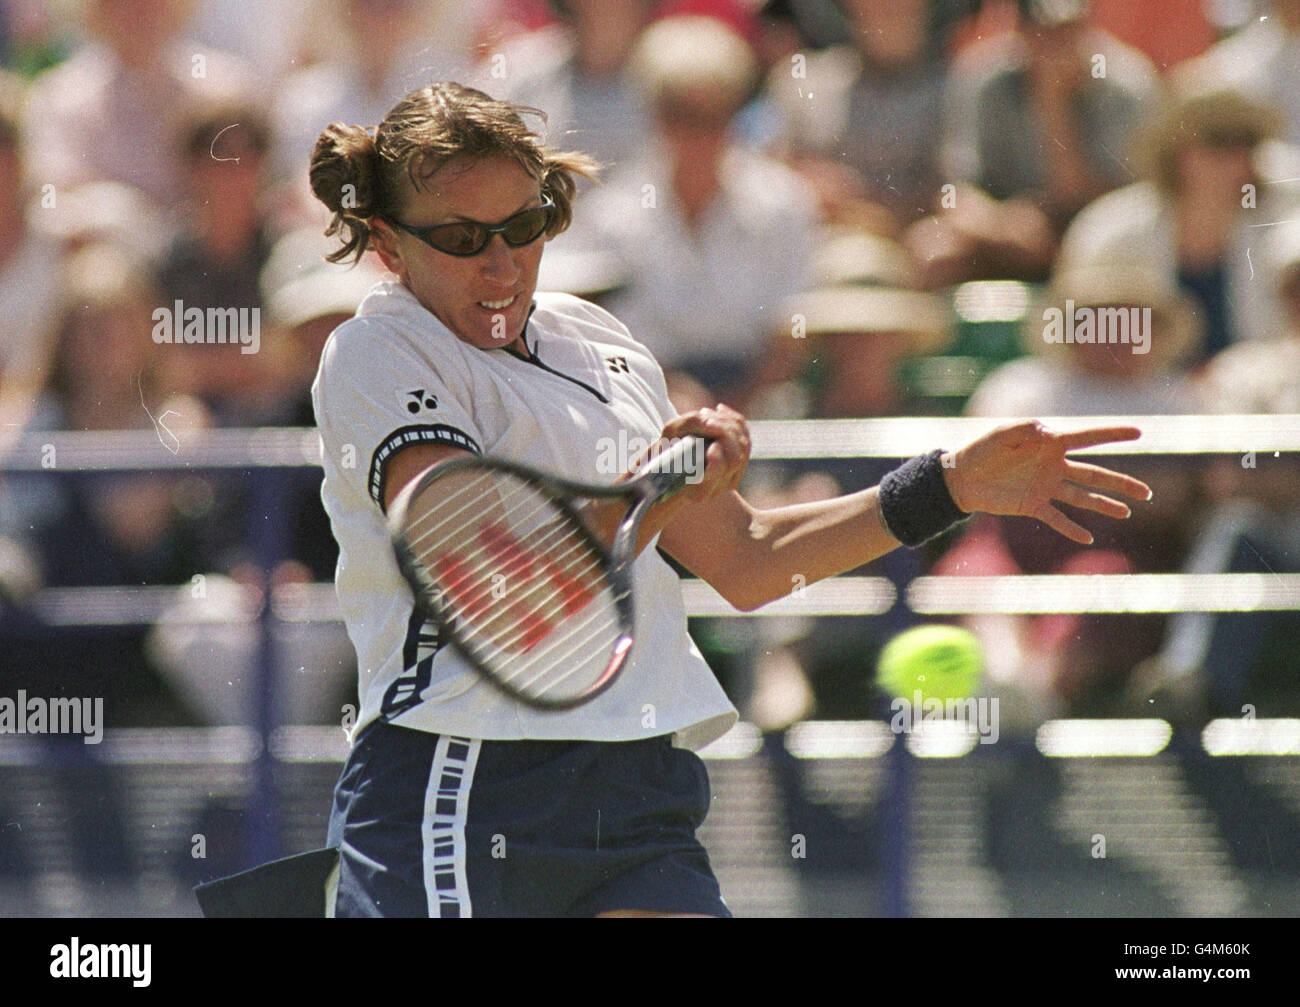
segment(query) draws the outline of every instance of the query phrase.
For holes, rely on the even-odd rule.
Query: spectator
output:
[[[281,80],[305,52],[304,37],[311,22],[314,5],[296,0],[260,0],[255,5],[233,0],[191,0],[195,10],[188,29],[195,40],[211,48],[230,53],[242,60],[256,76],[258,87],[268,87]]]
[[[331,581],[339,553],[320,499],[318,469],[260,473],[258,484],[242,478],[223,487],[211,523],[221,526],[222,551],[216,558],[220,572],[207,576],[207,594],[200,600],[183,588],[149,634],[147,652],[166,681],[208,725],[245,723],[256,702],[256,674],[261,628],[238,617],[247,611],[247,588]],[[369,257],[352,269],[325,262],[323,257],[335,248],[316,228],[303,228],[281,237],[272,248],[258,282],[266,320],[268,400],[258,422],[314,427],[309,389],[325,342],[334,327],[352,316],[371,286],[386,275]],[[282,716],[291,723],[331,723],[344,703],[354,700],[355,656],[342,625],[289,625],[278,626],[275,653]],[[256,511],[270,502],[288,535],[288,555],[265,577],[247,531],[267,518]],[[225,624],[212,618],[212,613],[228,613],[233,619]],[[221,677],[210,674],[213,666],[228,669]]]
[[[274,398],[279,411],[267,421],[295,426],[315,426],[309,389],[318,369],[320,354],[332,330],[353,315],[371,286],[389,276],[375,257],[369,257],[350,268],[324,261],[324,256],[335,250],[335,245],[314,228],[302,228],[280,238],[274,246],[259,279],[262,300],[265,305],[268,331],[279,334],[270,339],[276,383]]]
[[[755,83],[756,61],[745,41],[714,19],[689,16],[662,19],[645,32],[632,63],[655,112],[656,134],[637,163],[607,189],[593,194],[587,218],[596,220],[594,230],[562,240],[586,240],[609,248],[620,258],[629,286],[609,298],[611,307],[664,365],[677,408],[686,410],[697,395],[741,403],[753,389],[768,333],[785,325],[778,308],[784,298],[806,287],[815,211],[794,175],[779,164],[737,147],[729,137],[729,125]]]
[[[310,24],[336,27],[336,32],[322,35],[332,43],[319,62],[288,74],[273,105],[272,121],[276,142],[274,161],[276,177],[290,180],[291,190],[307,209],[298,210],[304,221],[314,219],[318,207],[307,186],[307,166],[322,125],[338,120],[349,124],[382,122],[397,97],[437,79],[473,83],[476,57],[473,46],[478,32],[492,14],[494,8],[465,2],[434,3],[429,0],[315,0]]]
[[[152,410],[161,389],[157,376],[157,348],[150,337],[155,323],[152,315],[161,299],[143,264],[124,248],[96,243],[81,249],[69,260],[67,308],[60,321],[50,380],[42,399],[40,425],[45,429],[84,430],[127,430],[150,425],[146,410]]]
[[[211,492],[200,478],[149,473],[15,476],[10,486],[14,509],[8,514],[22,523],[9,529],[36,557],[41,584],[51,587],[158,585],[188,581],[193,573],[209,569],[207,505]],[[92,244],[68,261],[68,306],[59,329],[50,383],[28,429],[85,431],[153,428],[165,445],[180,423],[193,421],[194,411],[178,401],[159,403],[150,329],[158,294],[150,287],[144,266],[120,248]],[[143,651],[145,630],[131,626],[91,625],[74,630],[50,629],[7,636],[5,672],[18,671],[21,680],[47,682],[52,694],[103,696],[112,724],[190,723],[190,715],[156,679]]]
[[[625,71],[637,40],[650,19],[656,0],[564,0],[555,4],[564,22],[509,41],[499,53],[490,54],[482,72],[487,90],[498,98],[542,109],[547,115],[545,138],[552,147],[583,150],[614,173],[621,171],[630,155],[640,150],[653,128],[650,113],[638,88]]]
[[[626,288],[630,280],[624,271],[624,263],[619,255],[600,245],[560,240],[549,246],[539,268],[538,289],[573,294],[607,309],[611,298]]]
[[[63,27],[45,0],[8,0],[2,6],[0,19],[0,56],[6,69],[28,79],[67,57],[67,40],[63,36]]]
[[[905,410],[904,393],[897,380],[897,366],[906,358],[939,352],[950,338],[946,306],[936,295],[915,291],[912,269],[901,247],[887,239],[847,229],[827,237],[813,256],[813,269],[817,289],[791,298],[785,315],[798,321],[795,339],[788,328],[778,336],[776,353],[796,354],[812,385],[810,415],[819,418],[858,418],[897,415]]]
[[[1300,615],[1293,611],[1245,611],[1241,612],[1183,612],[1172,615],[1161,652],[1140,667],[1131,691],[1133,700],[1148,707],[1159,703],[1159,716],[1237,715],[1248,701],[1263,715],[1296,716],[1300,711],[1300,660],[1292,643],[1300,632]],[[1191,574],[1245,573],[1294,574],[1300,570],[1300,503],[1295,490],[1300,483],[1300,465],[1293,454],[1248,450],[1240,455],[1212,456],[1207,465],[1208,498],[1199,523],[1197,537],[1182,571]],[[1203,389],[1207,412],[1250,415],[1300,413],[1300,224],[1289,222],[1271,232],[1286,325],[1278,337],[1240,344],[1224,350],[1206,367]]]
[[[0,339],[0,445],[25,426],[46,378],[53,346],[54,328],[63,304],[63,254],[58,241],[29,227],[25,200],[20,129],[23,90],[18,81],[5,77],[0,78],[0,314],[5,320],[4,336]]]
[[[1275,264],[1279,294],[1286,320],[1275,337],[1237,344],[1218,354],[1205,369],[1203,395],[1209,409],[1219,412],[1241,414],[1300,413],[1300,220],[1281,224],[1269,234],[1270,261]]]
[[[1023,30],[970,45],[954,66],[948,102],[943,175],[954,186],[936,214],[917,223],[908,234],[908,245],[923,268],[922,282],[928,286],[943,286],[969,279],[1006,277],[1037,280],[1049,273],[1059,238],[1075,211],[1133,176],[1128,162],[1132,141],[1156,99],[1156,74],[1144,56],[1089,25],[1085,0],[1022,0]]]
[[[1201,358],[1211,356],[1235,341],[1265,338],[1280,331],[1284,316],[1277,295],[1277,271],[1265,230],[1296,214],[1300,193],[1300,150],[1270,140],[1276,119],[1267,108],[1235,92],[1203,84],[1200,77],[1179,74],[1176,95],[1146,138],[1146,178],[1100,198],[1079,214],[1062,241],[1058,268],[1068,269],[1122,263],[1152,265],[1198,299],[1207,330]]]
[[[265,190],[265,172],[270,136],[266,124],[254,109],[237,105],[219,109],[204,109],[193,117],[183,132],[181,147],[186,193],[181,230],[159,264],[156,277],[164,305],[171,307],[178,301],[187,308],[261,311],[262,301],[257,278],[270,252],[271,238],[265,223],[269,198]],[[181,353],[162,353],[165,383],[199,397],[213,412],[218,425],[237,425],[255,421],[266,392],[260,357],[227,345],[195,344]]]
[[[1126,0],[1093,0],[1093,20],[1096,25],[1145,54],[1162,74],[1180,63],[1203,54],[1216,40],[1216,26],[1209,17],[1207,8],[1217,6],[1202,0],[1147,0],[1139,5]]]
[[[1223,86],[1239,90],[1255,100],[1273,108],[1281,114],[1280,138],[1300,147],[1300,0],[1273,0],[1266,5],[1272,16],[1255,17],[1241,30],[1223,40],[1204,56],[1202,69],[1207,79],[1217,80]]]
[[[1196,412],[1199,404],[1194,387],[1179,364],[1195,352],[1202,330],[1192,301],[1158,272],[1122,265],[1056,275],[1043,313],[1031,314],[1024,333],[1036,355],[1007,363],[987,377],[966,406],[971,415],[995,417],[1117,415]],[[1164,620],[1146,615],[1053,613],[1039,616],[982,616],[968,621],[988,644],[990,681],[1019,707],[1020,715],[1099,715],[1119,711],[1133,666],[1157,651]],[[1119,574],[1177,571],[1188,547],[1196,505],[1196,472],[1183,461],[1145,460],[1130,467],[1155,490],[1152,503],[1134,508],[1130,520],[1099,530],[1093,546],[1058,545],[1020,519],[976,519],[961,540],[938,561],[936,575]],[[1107,334],[1107,342],[1056,342],[1055,312],[1093,319],[1092,335]],[[1103,309],[1150,310],[1149,320],[1129,314],[1128,344],[1119,341],[1116,316],[1104,323]],[[1146,332],[1142,340],[1132,339],[1138,327]]]
[[[1030,311],[1023,334],[1031,355],[1008,362],[987,375],[968,402],[966,412],[974,416],[1102,415],[1196,413],[1198,396],[1183,363],[1198,354],[1202,331],[1195,304],[1158,273],[1121,263],[1059,272],[1040,312]],[[1092,329],[1083,329],[1084,308],[1118,307],[1127,317],[1112,324],[1099,313],[1091,313]],[[1070,340],[1071,332],[1092,339],[1100,329],[1125,342]],[[1132,311],[1150,307],[1150,330],[1140,313],[1134,327]],[[1077,318],[1071,327],[1071,305]]]
[[[172,242],[176,223],[169,216],[172,207],[160,207],[134,186],[122,182],[96,181],[60,192],[52,186],[42,186],[42,191],[31,200],[28,219],[34,233],[58,243],[68,255],[91,245],[106,244],[121,248],[135,259],[152,262],[162,255]]]
[[[937,28],[930,14],[940,9],[929,0],[899,0],[886,4],[868,0],[850,0],[845,5],[851,24],[853,42],[813,54],[795,53],[773,67],[768,83],[774,100],[781,108],[784,129],[777,148],[810,181],[819,195],[827,220],[860,224],[890,236],[931,208],[940,188],[939,149],[947,75],[946,26]]]
[[[159,206],[169,206],[182,195],[181,170],[176,141],[191,100],[221,101],[245,89],[248,72],[230,56],[205,50],[181,37],[191,6],[186,0],[88,0],[85,17],[92,41],[68,60],[33,81],[24,128],[28,170],[33,183],[53,185],[57,191],[100,179],[122,182],[138,188]]]

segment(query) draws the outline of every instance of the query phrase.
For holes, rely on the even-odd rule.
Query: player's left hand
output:
[[[1026,421],[997,428],[958,451],[944,456],[944,477],[955,503],[964,511],[1036,518],[1071,540],[1086,545],[1093,543],[1093,535],[1054,506],[1054,501],[1117,518],[1127,518],[1131,511],[1124,503],[1102,494],[1113,493],[1144,501],[1151,498],[1151,489],[1142,481],[1102,467],[1068,459],[1067,452],[1110,442],[1134,440],[1142,435],[1136,427],[1099,427],[1067,434],[1053,432],[1037,421]]]

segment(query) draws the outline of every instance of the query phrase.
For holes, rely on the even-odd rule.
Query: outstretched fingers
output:
[[[1122,519],[1130,517],[1130,508],[1123,503],[1097,493],[1090,492],[1079,486],[1064,482],[1054,497],[1072,506],[1093,511],[1112,518]]]
[[[1152,492],[1149,486],[1140,480],[1100,466],[1066,459],[1066,478],[1089,489],[1119,494],[1143,501],[1151,499]]]
[[[1092,534],[1049,503],[1044,503],[1031,515],[1065,537],[1082,545],[1091,545],[1094,540]]]
[[[1130,426],[1116,426],[1114,427],[1101,427],[1057,435],[1058,441],[1067,452],[1113,442],[1136,440],[1142,436],[1141,429]]]

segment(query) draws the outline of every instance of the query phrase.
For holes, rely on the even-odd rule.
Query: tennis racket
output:
[[[389,527],[400,566],[420,610],[484,677],[513,698],[539,709],[565,710],[589,701],[610,686],[625,665],[635,640],[631,574],[639,528],[651,505],[681,490],[693,473],[703,473],[707,440],[687,436],[663,450],[632,478],[611,487],[570,482],[519,464],[492,458],[459,458],[439,464],[402,490],[390,508]],[[622,499],[628,504],[608,549],[592,532],[580,514],[594,501]]]

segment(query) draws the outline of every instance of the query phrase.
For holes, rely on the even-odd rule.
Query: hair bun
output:
[[[368,220],[375,214],[378,176],[375,164],[376,150],[375,139],[365,127],[337,122],[329,125],[318,137],[312,153],[309,178],[313,193],[335,216],[325,235],[334,236],[346,228],[348,233],[344,247],[328,258],[337,262],[365,245],[369,233]]]

